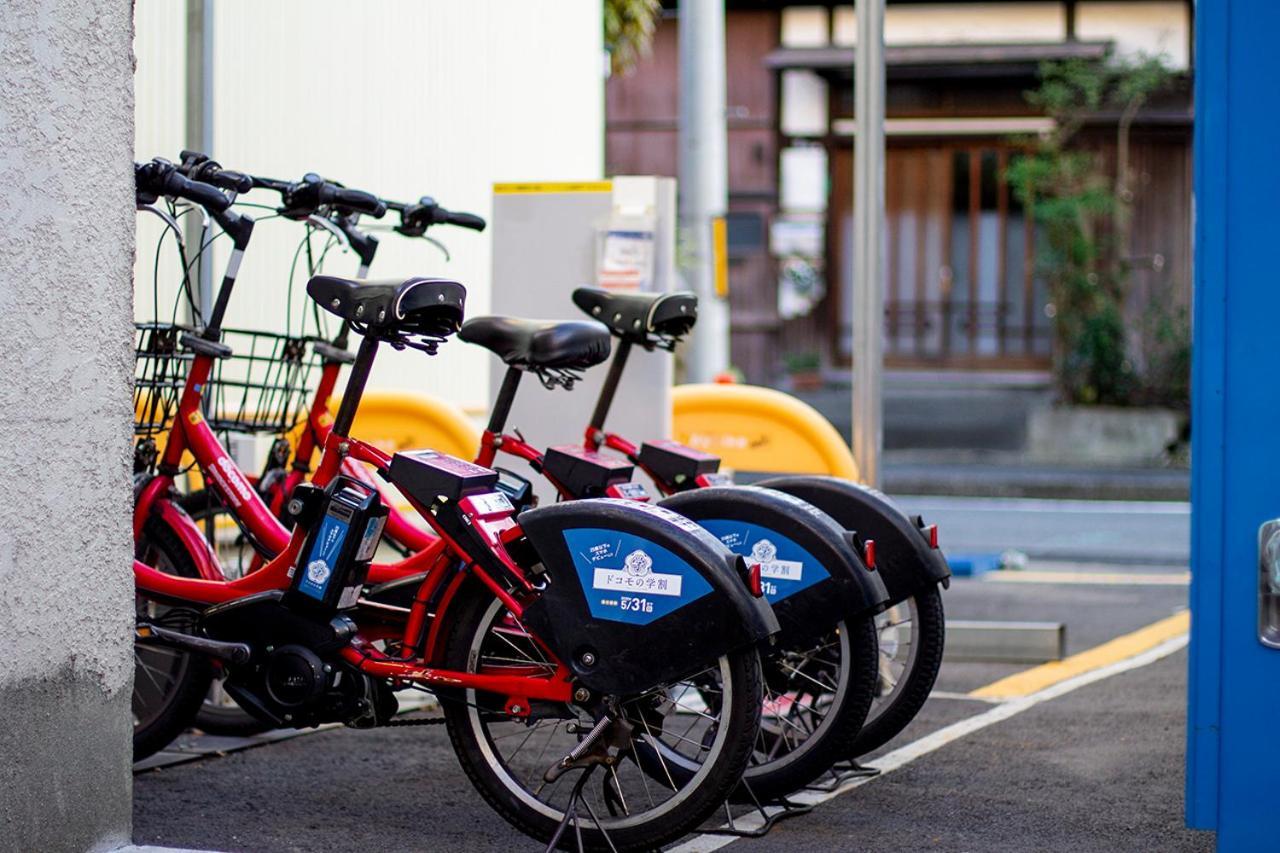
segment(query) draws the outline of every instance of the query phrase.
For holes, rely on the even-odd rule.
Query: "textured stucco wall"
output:
[[[130,0],[4,0],[0,18],[0,350],[0,849],[41,851],[104,848],[127,843],[130,829],[131,543],[128,521],[130,506],[132,264],[134,237],[132,186],[132,5]]]

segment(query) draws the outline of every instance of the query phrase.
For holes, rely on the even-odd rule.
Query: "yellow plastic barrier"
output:
[[[352,429],[353,435],[390,453],[408,449],[432,449],[468,460],[474,459],[479,447],[481,434],[471,419],[456,405],[428,394],[402,391],[369,390],[362,398]]]
[[[673,392],[673,438],[689,446],[720,457],[726,468],[743,471],[830,475],[859,481],[857,465],[849,449],[836,429],[816,410],[790,395],[764,387],[727,384],[697,384],[674,387]]]

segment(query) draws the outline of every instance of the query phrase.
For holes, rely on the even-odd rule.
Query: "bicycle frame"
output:
[[[155,477],[148,482],[136,499],[133,522],[135,540],[140,539],[147,519],[155,512],[173,529],[194,559],[202,579],[220,580],[225,577],[215,552],[196,524],[169,499],[184,455],[189,450],[205,478],[231,510],[257,554],[280,554],[290,545],[291,532],[280,519],[288,496],[307,476],[316,448],[324,448],[333,421],[326,406],[335,389],[343,363],[333,358],[324,358],[319,382],[308,413],[307,426],[299,440],[295,460],[280,489],[274,490],[269,504],[251,481],[239,468],[204,419],[201,409],[204,388],[217,357],[211,353],[196,351]],[[372,565],[369,577],[371,583],[380,583],[424,571],[435,557],[426,551],[437,541],[397,511],[388,522],[388,535],[416,552],[398,563]],[[353,225],[342,229],[316,217],[327,228],[338,231],[350,241],[360,257],[359,278],[367,275],[378,241],[355,232]],[[235,282],[239,259],[236,253],[224,276],[214,314],[205,333],[216,340],[230,292]],[[344,459],[344,472],[376,486],[362,466]],[[252,574],[263,565],[261,556],[255,557]],[[242,256],[248,236],[237,244],[237,252]],[[338,336],[345,348],[345,330]]]
[[[444,616],[469,572],[489,589],[518,620],[523,616],[524,603],[491,575],[437,524],[429,509],[409,497],[411,504],[432,526],[436,536],[432,544],[410,560],[427,569],[400,635],[401,647],[407,654],[394,658],[373,648],[371,640],[388,638],[364,632],[341,653],[344,659],[368,675],[428,685],[475,689],[509,696],[508,706],[527,709],[529,700],[570,701],[569,671],[559,662],[553,677],[538,677],[531,671],[523,674],[506,669],[502,675],[441,670],[425,664],[440,657]],[[305,530],[295,528],[278,554],[259,570],[230,581],[170,576],[134,559],[136,588],[156,598],[190,604],[211,605],[288,587],[290,570],[304,544]],[[322,489],[338,475],[347,460],[369,464],[385,472],[392,458],[372,445],[330,432],[324,442],[321,463],[312,482]],[[464,500],[458,506],[503,564],[522,594],[533,590],[507,554],[499,536],[516,525],[509,515],[487,516]],[[426,608],[444,586],[433,617]],[[207,445],[210,439],[197,431],[195,441]],[[450,576],[450,566],[465,565]],[[211,444],[220,449],[215,437]]]

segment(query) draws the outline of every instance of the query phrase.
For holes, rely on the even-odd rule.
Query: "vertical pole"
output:
[[[185,138],[187,148],[215,157],[213,146],[213,0],[187,0],[185,91]],[[202,317],[207,321],[212,310],[213,292],[212,265],[207,255],[203,264],[197,264],[194,271],[198,273],[198,305]],[[198,211],[185,216],[185,241],[188,253],[188,262],[192,262],[207,236],[202,227],[202,216]]]
[[[857,38],[855,62],[855,83],[854,254],[852,316],[853,343],[852,448],[863,482],[878,487],[881,479],[879,462],[882,440],[883,305],[884,267],[882,238],[885,215],[884,161],[885,71],[883,55],[884,0],[856,0]]]
[[[727,296],[717,284],[712,223],[724,216],[727,206],[727,152],[725,58],[725,0],[679,0],[680,117],[679,130],[679,220],[686,265],[682,271],[686,283],[697,293],[699,300],[698,329],[689,342],[688,377],[691,382],[706,382],[729,366],[729,325]]]

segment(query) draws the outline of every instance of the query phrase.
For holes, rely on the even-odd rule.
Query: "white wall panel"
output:
[[[1189,12],[1185,4],[1176,0],[1165,2],[1112,2],[1081,2],[1077,8],[1077,32],[1081,39],[1114,40],[1118,54],[1133,57],[1140,55],[1161,56],[1175,69],[1187,69],[1190,57],[1190,27]]]
[[[553,4],[492,0],[463,3],[430,3],[402,0],[351,3],[340,0],[215,0],[214,156],[227,166],[281,178],[295,178],[311,170],[387,197],[407,200],[429,193],[446,207],[489,215],[493,182],[601,178],[603,167],[603,62],[599,0],[561,0]],[[483,314],[489,305],[490,236],[443,227],[435,232],[454,253],[451,264],[426,243],[385,233],[372,276],[448,275],[469,287],[468,314]],[[295,224],[263,220],[247,254],[227,324],[268,328],[285,310],[289,264],[302,230]],[[487,353],[451,340],[435,359],[383,349],[372,384],[428,391],[470,407],[487,404]],[[154,6],[184,6],[171,0],[138,0],[139,121],[141,125],[175,109],[174,103],[144,87],[145,66],[173,63],[169,48],[151,41],[162,38]],[[331,253],[328,271],[353,273],[354,258]],[[302,275],[293,283],[294,317],[304,304]]]

